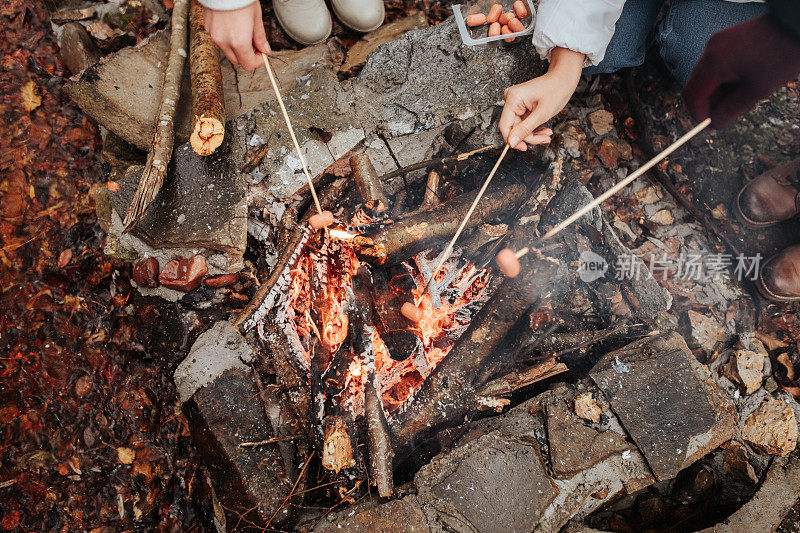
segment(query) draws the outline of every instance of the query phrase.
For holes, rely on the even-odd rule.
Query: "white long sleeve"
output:
[[[626,0],[541,0],[538,7],[532,41],[542,58],[549,59],[554,47],[563,47],[586,55],[585,67],[595,65],[602,61],[607,47],[615,31],[615,26]]]
[[[257,0],[198,0],[200,4],[209,9],[220,11],[229,11],[243,8],[251,4]]]

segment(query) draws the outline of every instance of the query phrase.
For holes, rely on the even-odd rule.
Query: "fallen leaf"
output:
[[[588,115],[589,120],[593,130],[599,135],[603,135],[609,132],[613,129],[613,122],[614,118],[612,114],[604,109],[600,109]]]
[[[786,370],[787,374],[787,380],[794,380],[795,374],[794,368],[792,363],[789,357],[788,353],[785,352],[778,355],[777,360],[783,365]]]
[[[111,181],[107,182],[107,189],[113,192],[117,192],[120,190],[120,186],[118,182],[114,181]]]
[[[58,260],[58,267],[63,268],[67,266],[70,262],[72,258],[72,251],[70,248],[66,248],[60,253]]]
[[[24,108],[28,113],[38,108],[42,104],[42,100],[37,84],[32,80],[30,80],[21,87],[21,101]]]
[[[728,212],[726,206],[721,203],[714,208],[710,211],[714,219],[720,220],[728,218]]]
[[[135,453],[131,448],[124,447],[117,448],[119,462],[123,464],[132,464],[135,458]]]

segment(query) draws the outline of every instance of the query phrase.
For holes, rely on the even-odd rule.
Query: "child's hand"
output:
[[[260,2],[256,0],[248,6],[237,10],[225,11],[217,11],[205,8],[204,13],[205,27],[214,41],[232,64],[240,66],[246,70],[253,70],[263,63],[260,53],[270,53],[271,49],[268,43],[262,19]]]
[[[557,48],[552,51],[550,67],[547,73],[539,77],[506,89],[505,94],[505,103],[499,123],[499,128],[503,137],[512,148],[523,151],[527,150],[527,145],[545,144],[550,142],[551,130],[539,127],[563,109],[571,97],[579,81],[585,55],[562,48]]]

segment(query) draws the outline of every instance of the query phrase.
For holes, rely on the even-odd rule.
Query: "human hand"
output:
[[[550,142],[552,129],[539,127],[563,109],[571,97],[579,81],[585,55],[563,48],[557,48],[552,51],[550,67],[547,73],[542,76],[508,88],[505,92],[505,103],[499,123],[499,129],[504,139],[511,147],[521,151],[527,150],[527,145],[546,144]]]
[[[684,97],[691,114],[698,122],[710,117],[714,128],[725,128],[740,114],[756,105],[760,100],[767,97],[800,73],[800,39],[780,24],[773,15],[764,15],[718,32],[711,37],[684,90]]]
[[[262,18],[260,2],[257,0],[247,6],[237,10],[221,11],[204,8],[204,20],[206,29],[214,41],[232,64],[240,66],[246,70],[252,70],[259,67],[262,63],[261,53],[270,53],[271,49],[268,43]]]

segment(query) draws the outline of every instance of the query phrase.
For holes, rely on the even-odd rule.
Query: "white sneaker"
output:
[[[331,0],[331,4],[335,15],[344,25],[358,32],[366,33],[375,30],[383,24],[385,16],[385,8],[382,0]]]
[[[332,23],[331,16],[323,0],[273,0],[273,10],[280,25],[293,40],[305,45],[315,44],[323,41],[330,36],[332,29]]]

